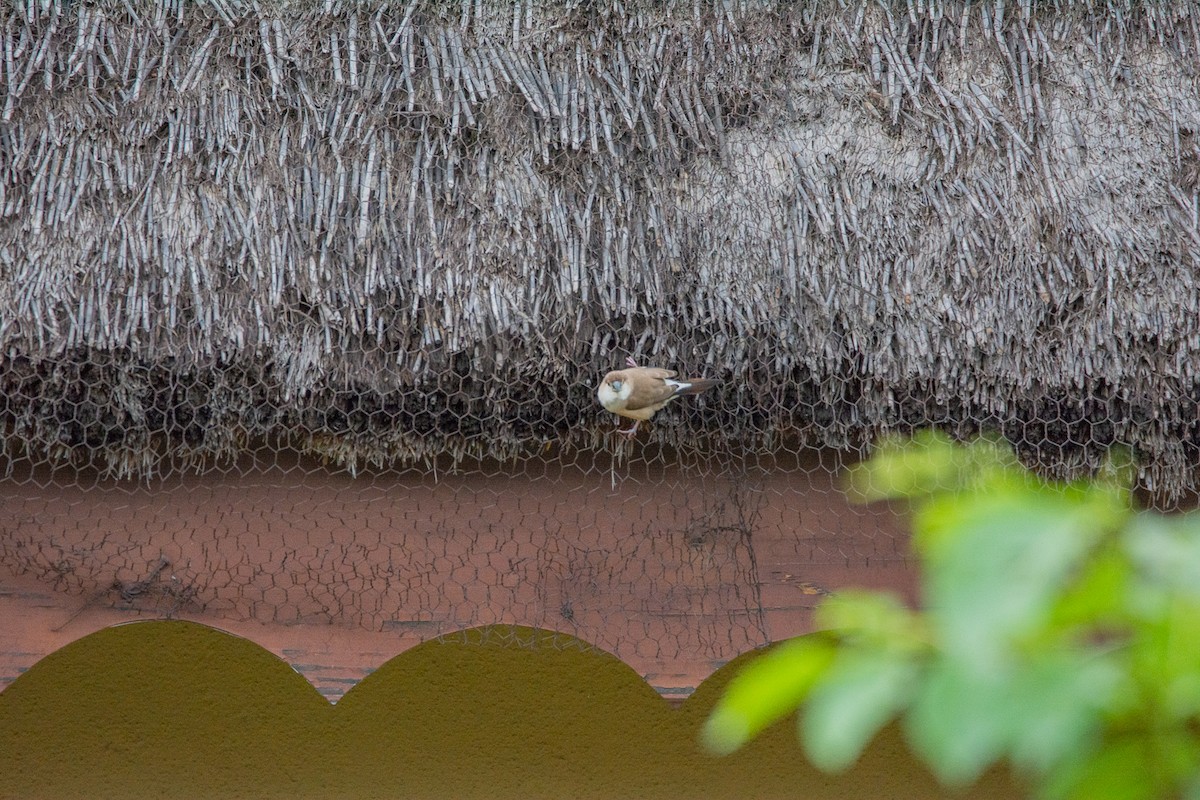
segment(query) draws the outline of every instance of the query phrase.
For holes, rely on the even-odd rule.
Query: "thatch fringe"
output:
[[[702,429],[738,447],[773,447],[785,435],[807,444],[844,445],[908,425],[999,426],[1052,465],[1087,464],[1110,442],[1133,443],[1147,461],[1146,479],[1173,492],[1195,485],[1200,446],[1200,74],[1200,8],[1187,0],[1129,3],[661,3],[407,2],[246,3],[239,0],[74,3],[20,0],[0,13],[0,344],[5,453],[142,473],[231,453],[265,436],[353,463],[464,454],[509,457],[558,439],[584,447],[600,442],[592,388],[599,373],[631,353],[726,379],[701,416],[657,431],[686,441]]]

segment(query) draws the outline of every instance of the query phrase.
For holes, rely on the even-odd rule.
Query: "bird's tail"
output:
[[[702,392],[717,385],[719,381],[711,379],[694,378],[690,378],[682,381],[677,381],[678,387],[675,394],[680,395],[688,395],[697,394]]]

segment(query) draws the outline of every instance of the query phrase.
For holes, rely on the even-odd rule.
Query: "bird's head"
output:
[[[610,411],[623,408],[633,389],[629,384],[623,371],[615,371],[606,374],[597,391],[597,397],[601,404]]]

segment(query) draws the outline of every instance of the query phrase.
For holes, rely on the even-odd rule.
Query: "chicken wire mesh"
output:
[[[277,453],[222,475],[183,476],[135,486],[103,483],[85,487],[53,477],[5,483],[0,563],[71,599],[53,619],[55,631],[79,626],[99,607],[122,609],[138,616],[180,617],[220,624],[231,622],[354,626],[410,644],[479,625],[515,623],[570,633],[637,666],[716,664],[797,629],[768,625],[767,612],[791,614],[814,605],[851,566],[893,581],[905,558],[904,541],[887,511],[852,514],[840,503],[824,464],[795,462],[784,472],[612,464],[516,470],[507,464],[439,476],[387,473],[353,477]],[[780,587],[784,596],[763,600],[763,585]]]
[[[1027,462],[1057,476],[1088,472],[1115,443],[1135,450],[1142,489],[1167,509],[1188,502],[1197,485],[1200,275],[1200,14],[1192,3],[1064,4],[458,3],[16,2],[3,6],[0,129],[0,460],[0,565],[77,600],[64,628],[97,606],[200,619],[350,626],[416,640],[506,621],[570,632],[635,664],[691,659],[715,664],[805,626],[799,615],[841,580],[905,581],[902,526],[888,509],[848,507],[834,477],[882,434],[935,425],[960,436],[1000,432]],[[628,439],[595,398],[602,376],[627,358],[721,381],[704,395],[678,398]]]

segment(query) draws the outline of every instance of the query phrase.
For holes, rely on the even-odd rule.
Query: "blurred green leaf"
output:
[[[843,590],[825,600],[815,611],[815,621],[820,628],[833,630],[843,637],[854,637],[878,647],[912,650],[927,646],[929,636],[921,620],[894,595],[855,590]]]
[[[838,655],[825,680],[820,681],[811,693],[801,721],[804,748],[811,762],[823,770],[836,771],[844,769],[857,760],[868,742],[907,702],[919,672],[918,664],[912,655],[894,651],[846,650]]]
[[[1122,674],[1118,665],[1108,654],[1077,649],[1039,652],[1013,676],[1010,686],[1007,719],[1011,758],[1018,767],[1037,773],[1047,773],[1057,763],[1090,751],[1099,738],[1105,712],[1114,693],[1122,689]]]
[[[1043,785],[1039,794],[1047,800],[1151,800],[1159,795],[1147,768],[1146,756],[1148,752],[1143,743],[1133,736],[1125,736],[1108,741],[1094,753],[1065,764]]]
[[[857,501],[870,502],[883,499],[916,498],[937,493],[954,491],[970,485],[982,475],[1014,467],[1017,462],[1005,448],[991,442],[981,441],[969,448],[958,446],[942,433],[930,430],[919,433],[911,440],[885,440],[876,449],[871,459],[853,468],[848,477],[848,494]]]
[[[1127,598],[1132,578],[1132,569],[1125,554],[1109,545],[1094,553],[1090,561],[1081,567],[1077,578],[1063,592],[1051,614],[1052,623],[1059,628],[1079,629],[1091,625],[1114,625],[1128,617]]]
[[[1200,714],[1200,605],[1175,595],[1164,598],[1161,611],[1154,619],[1143,624],[1134,640],[1130,655],[1135,678],[1150,693],[1162,721],[1184,721]]]
[[[927,569],[925,582],[931,623],[941,645],[953,657],[982,667],[1005,657],[1014,640],[1048,619],[1063,583],[1101,535],[1094,509],[1041,493],[1008,491],[994,495],[984,494],[961,498],[953,523],[957,534],[922,542]]]
[[[824,637],[815,636],[789,640],[778,645],[753,661],[733,679],[704,726],[701,741],[709,751],[718,754],[730,753],[774,722],[792,713],[807,694],[818,677],[824,673],[836,654],[833,643]]]
[[[940,781],[952,786],[962,786],[974,780],[1003,753],[1007,738],[1008,686],[1006,676],[998,672],[984,675],[951,659],[941,659],[928,671],[905,720],[906,733],[913,749],[927,761]]]
[[[1123,537],[1124,543],[1133,563],[1146,577],[1165,588],[1200,597],[1200,516],[1169,517],[1153,514],[1144,513],[1134,516]]]
[[[1191,779],[1184,788],[1183,795],[1184,800],[1200,800],[1200,773],[1196,773]]]

